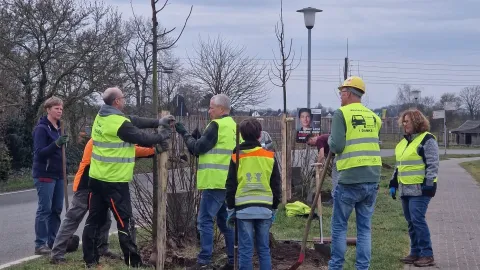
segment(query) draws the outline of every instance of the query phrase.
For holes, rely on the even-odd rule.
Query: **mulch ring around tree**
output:
[[[277,270],[289,269],[298,259],[301,246],[299,242],[281,241],[271,242],[272,269]],[[178,269],[194,265],[196,262],[196,258],[198,250],[197,246],[176,246],[173,248],[167,248],[166,269]],[[328,263],[327,259],[313,249],[306,249],[305,259],[299,269],[309,270],[312,269],[328,269],[327,265]],[[213,266],[218,269],[224,265],[227,261],[227,259],[223,243],[216,248],[213,254],[212,261]],[[151,244],[148,245],[141,248],[142,259],[148,263],[153,249]],[[255,251],[253,260],[255,269],[259,269],[258,258]],[[155,264],[151,260],[152,265]]]

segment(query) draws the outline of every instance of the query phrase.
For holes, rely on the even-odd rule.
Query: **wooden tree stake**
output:
[[[168,151],[164,151],[159,155],[158,162],[158,179],[159,183],[158,194],[158,207],[157,218],[158,222],[157,227],[157,241],[156,245],[157,249],[157,253],[156,270],[163,270],[165,262],[166,256],[166,210],[167,196],[168,174],[167,166],[168,156]],[[169,115],[169,111],[162,111],[161,115],[164,116]]]

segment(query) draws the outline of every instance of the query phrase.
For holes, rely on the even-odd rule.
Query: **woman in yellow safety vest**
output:
[[[400,194],[405,218],[408,223],[408,229],[411,243],[410,254],[400,260],[406,264],[413,264],[418,267],[426,267],[435,265],[429,229],[425,217],[430,200],[436,193],[439,164],[439,156],[438,145],[435,136],[429,132],[430,128],[430,124],[426,117],[417,109],[411,109],[402,113],[398,121],[400,126],[403,126],[405,133],[404,137],[397,145],[395,150],[396,162],[396,168],[390,182],[390,195],[395,199],[397,188]]]

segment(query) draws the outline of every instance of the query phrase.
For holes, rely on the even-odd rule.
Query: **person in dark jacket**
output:
[[[430,128],[430,124],[427,118],[417,109],[412,109],[402,113],[398,121],[400,126],[403,126],[405,134],[403,139],[398,143],[395,150],[396,162],[396,167],[389,186],[390,190],[390,195],[395,199],[397,189],[399,192],[405,218],[408,224],[408,230],[411,242],[409,255],[399,260],[406,264],[413,264],[418,267],[427,267],[435,265],[431,239],[428,225],[425,217],[430,201],[435,195],[437,187],[439,164],[439,153],[438,144],[434,135],[429,132]]]
[[[258,255],[260,270],[267,270],[272,269],[269,242],[269,230],[275,219],[276,212],[281,199],[281,179],[278,165],[273,152],[262,148],[259,140],[262,129],[261,124],[253,117],[240,122],[240,134],[245,141],[239,145],[240,152],[238,161],[236,156],[237,148],[234,148],[229,168],[226,186],[226,197],[228,217],[226,223],[233,227],[234,219],[237,219],[239,245],[239,269],[253,269],[253,257],[254,245]],[[238,162],[238,173],[236,167]]]
[[[63,101],[56,97],[51,97],[45,101],[44,105],[47,115],[40,118],[33,132],[33,163],[32,174],[38,197],[38,206],[35,221],[35,255],[49,255],[61,222],[60,215],[63,207],[64,191],[63,193],[62,158],[62,153],[61,149],[68,141],[68,135],[61,135],[60,128],[60,120],[63,110]]]

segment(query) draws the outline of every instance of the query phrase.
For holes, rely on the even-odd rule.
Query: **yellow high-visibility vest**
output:
[[[235,196],[235,207],[250,204],[271,206],[273,203],[273,194],[270,185],[270,180],[274,165],[274,153],[270,151],[266,150],[261,147],[256,147],[252,149],[242,150],[239,154],[239,166],[237,174],[238,184],[237,190]],[[236,154],[232,154],[232,160],[236,163]]]
[[[373,112],[360,103],[353,103],[340,108],[344,117],[346,125],[346,142],[345,147],[342,153],[337,154],[336,160],[337,170],[341,171],[352,168],[366,166],[380,166],[382,165],[379,142],[379,133],[381,126],[381,119]]]
[[[197,189],[201,190],[206,189],[225,189],[225,185],[228,173],[232,152],[236,145],[236,123],[229,115],[223,118],[212,120],[218,124],[218,139],[216,144],[213,149],[204,154],[200,155],[199,156],[197,172]],[[240,137],[240,142],[244,141]]]
[[[420,144],[427,134],[431,134],[435,139],[435,136],[429,132],[425,132],[420,134],[412,141],[410,143],[404,138],[398,143],[395,149],[396,162],[397,170],[397,178],[398,182],[406,185],[419,184],[423,184],[425,177],[425,170],[426,166],[422,158],[418,153],[417,150]],[[437,178],[435,178],[433,182],[437,182]]]
[[[92,135],[93,145],[90,168],[89,172],[89,176],[95,179],[108,182],[128,182],[132,180],[135,162],[135,147],[133,144],[122,141],[117,135],[118,130],[125,121],[130,121],[129,119],[121,115],[113,115],[103,116],[97,115],[92,128]]]

